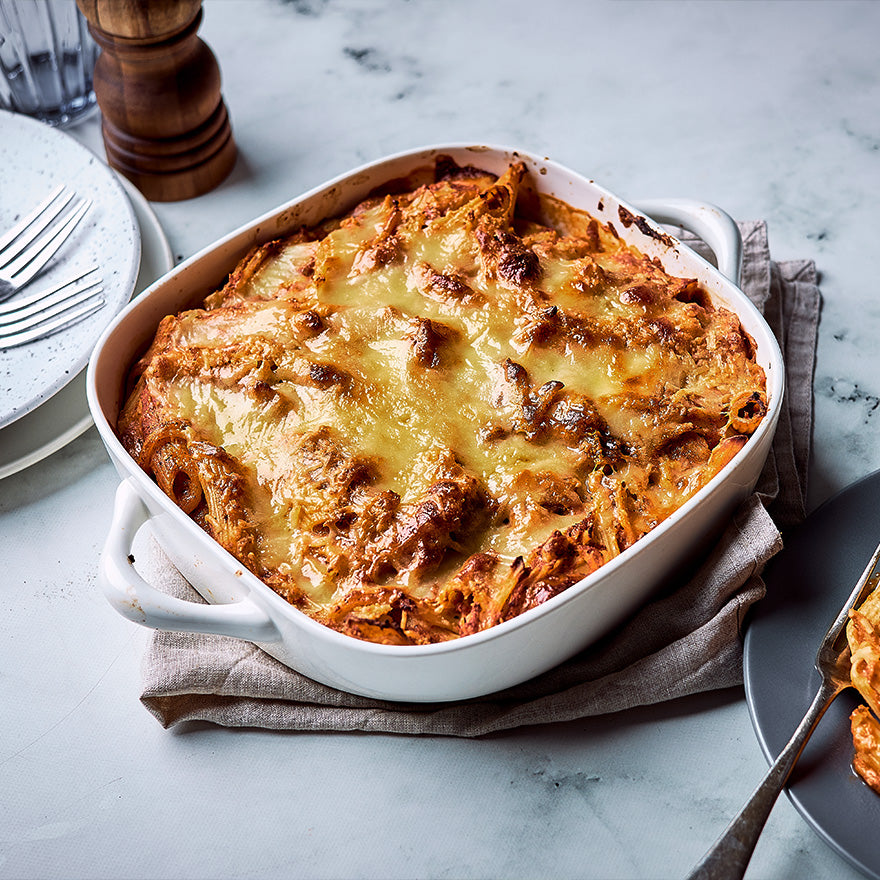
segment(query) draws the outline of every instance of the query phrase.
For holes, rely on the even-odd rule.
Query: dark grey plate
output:
[[[868,562],[880,538],[880,470],[848,488],[819,508],[786,538],[784,550],[772,560],[765,573],[767,596],[756,607],[746,629],[744,667],[747,702],[760,745],[769,762],[776,757],[785,745],[815,695],[820,679],[813,665],[820,640]],[[869,877],[880,878],[880,795],[871,790],[850,768],[853,750],[848,716],[860,701],[857,692],[851,689],[837,698],[815,730],[790,778],[788,794],[796,809],[828,844]]]

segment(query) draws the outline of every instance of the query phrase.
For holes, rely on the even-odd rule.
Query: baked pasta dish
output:
[[[695,279],[671,277],[659,263],[622,242],[614,226],[535,192],[523,164],[514,163],[500,176],[444,159],[407,181],[398,181],[337,218],[257,247],[197,307],[163,319],[148,350],[135,366],[117,430],[126,449],[176,503],[246,567],[294,606],[329,627],[362,640],[404,645],[440,642],[484,630],[547,601],[611,560],[667,518],[739,452],[767,413],[766,381],[750,339],[734,313],[716,305]],[[638,222],[621,209],[621,224]]]
[[[868,704],[857,707],[850,716],[854,748],[853,768],[871,788],[880,793],[880,712],[880,587],[876,587],[859,608],[851,610],[847,630],[847,636],[851,657],[851,682]]]

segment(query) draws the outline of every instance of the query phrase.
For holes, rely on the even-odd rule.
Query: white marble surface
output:
[[[0,878],[412,877],[684,877],[766,771],[740,688],[607,718],[516,731],[475,741],[346,734],[286,734],[196,726],[163,731],[138,703],[140,656],[148,634],[115,614],[97,590],[94,573],[117,480],[92,429],[58,454],[0,482],[0,543],[5,574],[0,588]],[[569,164],[629,199],[685,195],[717,203],[740,219],[766,218],[775,258],[814,258],[822,275],[824,302],[817,363],[812,506],[880,466],[875,426],[880,390],[876,350],[880,313],[872,283],[880,180],[880,4],[868,2],[467,2],[207,0],[201,34],[217,56],[241,158],[222,187],[195,201],[154,206],[180,259],[283,200],[363,161],[428,142],[469,140],[521,145]],[[856,877],[783,797],[774,810],[747,874],[751,878]],[[101,152],[97,119],[71,132]]]

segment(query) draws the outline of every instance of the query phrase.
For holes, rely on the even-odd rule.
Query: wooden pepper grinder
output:
[[[102,116],[102,132],[109,165],[127,177],[151,201],[175,201],[195,197],[216,187],[235,165],[236,149],[220,88],[220,69],[212,52],[197,35],[202,17],[201,0],[76,0],[89,25],[89,30],[102,50],[94,72],[94,88]]]

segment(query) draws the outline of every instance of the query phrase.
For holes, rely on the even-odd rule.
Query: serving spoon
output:
[[[850,673],[851,658],[845,632],[850,609],[861,604],[880,579],[880,545],[878,545],[864,571],[820,643],[815,663],[821,678],[820,688],[799,725],[741,811],[731,822],[721,836],[688,876],[688,880],[738,880],[743,877],[763,828],[776,801],[813,731],[829,706],[837,696],[852,685]]]

